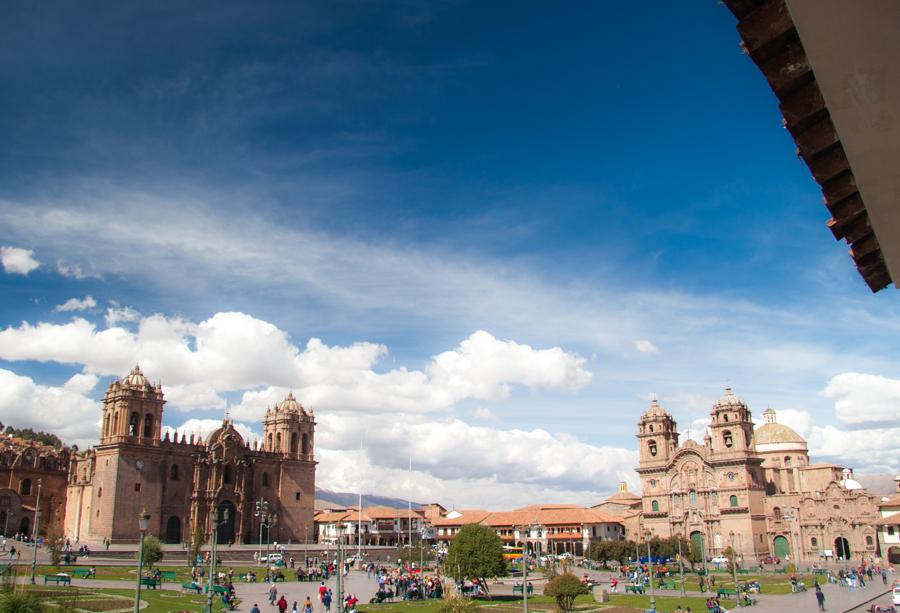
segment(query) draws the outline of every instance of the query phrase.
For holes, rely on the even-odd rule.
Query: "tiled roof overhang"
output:
[[[849,163],[790,14],[784,0],[724,0],[725,4],[738,19],[738,29],[744,50],[761,70],[779,101],[785,127],[791,133],[797,146],[797,154],[804,160],[822,191],[825,204],[832,216],[826,223],[837,240],[844,239],[850,246],[850,254],[865,282],[874,293],[893,283]]]

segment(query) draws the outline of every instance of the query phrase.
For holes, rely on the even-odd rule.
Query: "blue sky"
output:
[[[871,295],[828,230],[819,192],[781,125],[776,100],[753,64],[740,52],[733,16],[717,3],[573,3],[558,7],[472,3],[271,3],[255,8],[228,2],[185,5],[107,4],[89,12],[65,3],[0,8],[0,203],[0,245],[5,246],[0,309],[0,366],[11,390],[0,404],[0,420],[55,427],[84,445],[96,436],[97,400],[113,375],[126,373],[135,360],[170,390],[166,424],[206,431],[230,403],[235,418],[257,433],[260,407],[291,389],[318,410],[320,485],[337,488],[367,487],[458,504],[509,505],[539,498],[591,502],[633,475],[634,422],[655,393],[684,427],[704,417],[727,383],[759,414],[768,404],[809,439],[815,455],[871,472],[900,470],[892,444],[899,432],[897,352],[884,338],[900,326],[893,289]],[[399,478],[410,454],[419,459],[414,484]]]

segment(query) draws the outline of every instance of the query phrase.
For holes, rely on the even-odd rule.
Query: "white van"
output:
[[[900,606],[900,582],[895,582],[893,588],[892,592],[893,604],[896,606]]]
[[[283,555],[280,553],[271,553],[267,555],[261,555],[260,562],[263,563],[277,563],[283,561]]]

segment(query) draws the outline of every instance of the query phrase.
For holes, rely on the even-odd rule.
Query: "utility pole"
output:
[[[337,596],[337,610],[341,613],[344,609],[343,578],[343,552],[342,545],[343,537],[339,535],[337,540],[336,565],[337,578],[336,582]]]
[[[40,508],[40,500],[41,496],[42,480],[38,478],[37,488],[37,492],[35,508],[35,517],[33,539],[33,555],[31,567],[31,573],[30,580],[31,584],[35,584],[36,564],[37,560],[38,538],[38,534],[41,511]]]
[[[655,611],[656,609],[656,603],[655,590],[653,580],[653,571],[650,547],[650,538],[651,534],[649,530],[645,534],[647,542],[648,564],[648,572],[650,580],[650,588],[651,592],[650,601],[650,608]]]
[[[732,554],[732,561],[731,559],[733,573],[733,577],[735,588],[735,595],[737,606],[741,606],[740,597],[740,593],[737,576],[737,554],[735,548],[735,533],[730,531]]]

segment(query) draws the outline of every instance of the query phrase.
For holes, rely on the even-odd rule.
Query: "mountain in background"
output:
[[[335,492],[316,487],[315,506],[316,510],[322,510],[334,508],[343,508],[356,507],[359,503],[359,493]],[[378,506],[402,509],[408,508],[409,504],[408,500],[374,495],[364,494],[362,501],[363,507]],[[415,508],[422,506],[421,503],[413,501],[411,506]]]
[[[866,490],[869,493],[876,496],[889,496],[897,492],[894,474],[854,474],[853,478],[861,484]]]

